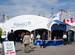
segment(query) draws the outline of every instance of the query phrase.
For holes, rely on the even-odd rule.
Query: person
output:
[[[31,39],[34,39],[34,36],[32,32],[31,35]]]
[[[64,43],[62,44],[66,45],[67,43],[67,35],[65,33],[63,36]]]
[[[38,33],[36,37],[38,41],[39,39],[40,41],[40,35]]]
[[[2,38],[0,34],[0,41],[2,44]]]
[[[2,43],[0,41],[0,54],[2,51]]]
[[[58,37],[54,36],[54,40],[57,40],[57,38]]]
[[[39,46],[42,47],[42,45],[44,49],[46,46],[45,45],[46,33],[45,31],[42,36],[42,38],[43,44]]]
[[[21,43],[22,44],[23,43],[23,39],[25,34],[25,32],[23,32],[19,35]]]
[[[49,38],[46,40],[51,40],[51,33],[49,33]]]
[[[16,44],[16,37],[12,29],[11,31],[8,35],[8,41],[14,41],[14,44]]]
[[[22,49],[24,47],[23,44],[23,37],[24,39],[25,32],[23,32],[19,35],[22,46]]]
[[[26,32],[26,35],[25,35],[23,40],[24,44],[24,52],[27,53],[29,52],[29,48],[30,40],[31,39],[29,34],[30,33]]]
[[[33,46],[34,36],[32,32],[31,35],[31,39],[30,48],[34,47]]]

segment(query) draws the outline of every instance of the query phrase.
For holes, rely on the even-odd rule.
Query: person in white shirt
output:
[[[67,35],[65,33],[63,36],[64,43],[62,44],[66,45],[67,43]]]
[[[34,39],[34,35],[32,33],[31,35],[31,39]]]
[[[40,35],[38,33],[36,37],[38,41],[39,39],[40,41]]]

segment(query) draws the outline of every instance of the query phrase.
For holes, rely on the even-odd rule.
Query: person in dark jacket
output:
[[[44,46],[42,47],[45,48],[45,44],[46,36],[46,32],[44,32],[42,36],[42,39],[43,43],[40,47]]]
[[[16,37],[12,29],[11,31],[8,35],[8,40],[10,41],[14,41],[14,44],[16,44],[15,41],[16,41]]]
[[[0,41],[2,44],[2,39],[0,34]]]

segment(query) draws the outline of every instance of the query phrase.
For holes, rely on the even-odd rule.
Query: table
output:
[[[6,39],[6,38],[2,38],[2,42],[7,40]]]
[[[50,46],[50,45],[54,46],[61,45],[63,44],[63,40],[45,40],[45,46]],[[44,43],[43,42],[42,40],[34,40],[33,44],[35,45],[40,44],[40,45]]]

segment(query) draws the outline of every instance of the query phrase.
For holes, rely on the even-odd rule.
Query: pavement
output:
[[[16,43],[16,48],[15,46],[16,51],[16,55],[75,55],[75,42],[71,43],[73,44],[62,45],[56,46],[48,46],[45,48],[40,48],[40,46],[38,45],[33,45],[32,49],[31,47],[29,53],[24,53],[24,48],[21,47],[22,44],[20,43]],[[1,54],[0,53],[0,55],[1,55]]]

